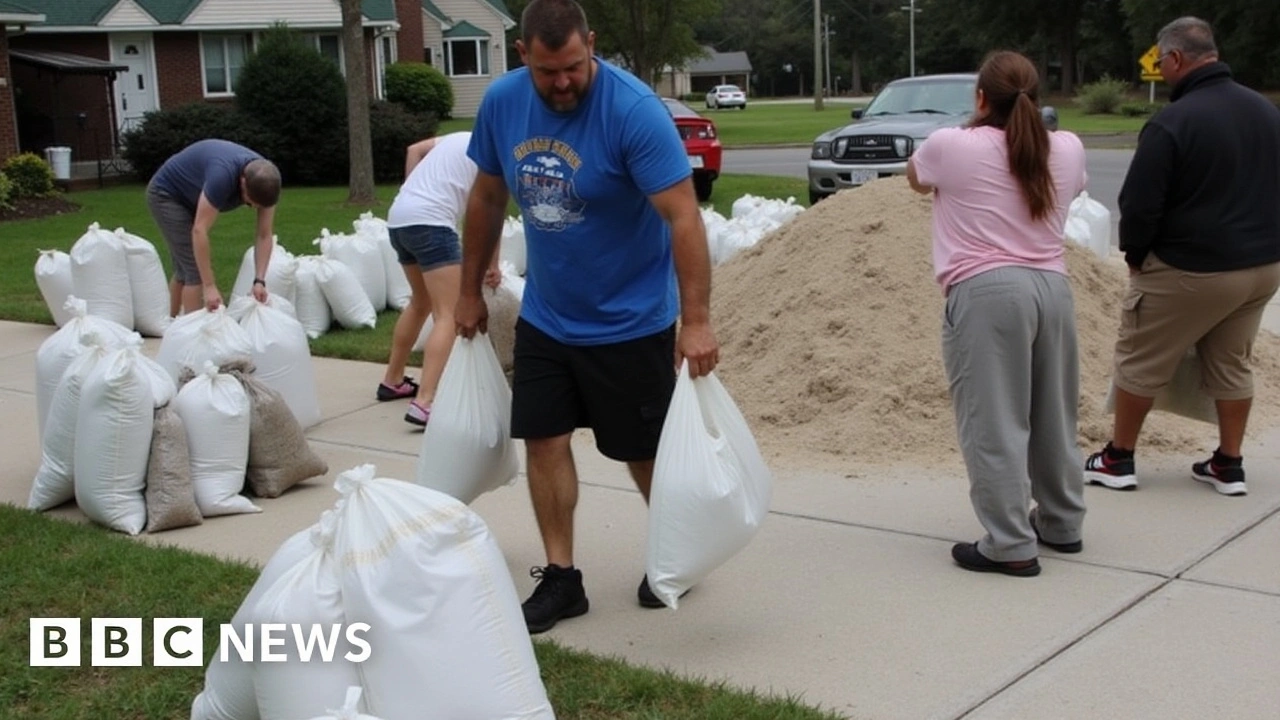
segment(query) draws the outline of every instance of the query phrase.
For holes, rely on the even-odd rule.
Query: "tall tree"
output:
[[[347,91],[347,106],[350,170],[348,204],[371,205],[375,200],[370,119],[370,94],[365,50],[362,8],[362,0],[340,0],[343,30],[342,43]]]
[[[651,86],[664,66],[681,67],[704,53],[694,36],[693,24],[713,16],[720,11],[720,0],[579,0],[596,35],[596,51],[606,57],[616,57],[635,75]]]

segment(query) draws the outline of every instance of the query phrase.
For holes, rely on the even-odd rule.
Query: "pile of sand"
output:
[[[867,463],[910,462],[924,464],[955,462],[957,455],[954,421],[940,351],[941,292],[933,278],[931,255],[931,200],[911,191],[903,178],[892,178],[838,194],[818,204],[715,271],[712,316],[723,351],[718,373],[748,420],[766,454],[819,453],[855,458]],[[1094,451],[1110,437],[1111,417],[1101,411],[1109,386],[1121,297],[1128,281],[1123,261],[1103,262],[1079,246],[1068,244],[1068,262],[1076,302],[1081,368],[1080,435],[1081,446]],[[1207,452],[1217,445],[1216,429],[1210,425],[1158,412],[1147,418],[1141,446]],[[1264,331],[1254,351],[1258,398],[1274,398],[1280,391],[1280,340]],[[1261,430],[1276,423],[1264,400],[1255,407],[1250,429]]]

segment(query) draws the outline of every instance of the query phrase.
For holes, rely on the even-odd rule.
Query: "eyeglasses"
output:
[[[1171,56],[1178,51],[1176,50],[1170,50],[1158,56],[1157,62],[1157,66],[1161,65],[1165,59]]]

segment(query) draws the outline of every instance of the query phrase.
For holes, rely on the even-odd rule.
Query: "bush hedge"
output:
[[[394,63],[386,68],[385,85],[387,100],[401,105],[413,113],[432,113],[438,118],[450,118],[454,102],[453,88],[447,77],[434,67],[423,63]]]
[[[1130,102],[1121,104],[1119,108],[1119,113],[1124,116],[1135,117],[1148,116],[1153,114],[1162,107],[1161,104],[1144,102]]]
[[[0,170],[0,209],[13,209],[12,201],[13,197],[13,184],[4,173]]]
[[[1125,101],[1129,86],[1126,81],[1105,76],[1096,82],[1083,85],[1075,100],[1081,107],[1086,114],[1116,114]]]
[[[438,127],[438,121],[435,115],[428,113],[412,113],[397,103],[386,101],[376,101],[370,107],[374,173],[376,182],[393,182],[404,180],[405,152],[408,145],[435,134]]]
[[[0,169],[7,178],[11,186],[10,199],[18,199],[32,197],[44,197],[54,193],[54,175],[50,166],[45,160],[35,153],[27,152],[9,157]]]
[[[316,184],[333,182],[336,177],[346,177],[347,161],[345,150],[338,152],[334,145],[346,146],[346,86],[338,66],[304,41],[299,34],[281,25],[264,32],[256,45],[254,53],[247,58],[235,85],[236,107],[272,136],[270,158],[279,166],[283,179],[289,183]]]
[[[123,135],[123,155],[139,178],[146,182],[168,158],[190,144],[199,140],[212,138],[228,140],[246,146],[267,157],[274,157],[274,138],[251,118],[230,106],[197,102],[168,110],[147,113],[141,125]]]

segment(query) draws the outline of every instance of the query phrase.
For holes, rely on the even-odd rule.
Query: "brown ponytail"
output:
[[[1011,173],[1018,182],[1033,219],[1039,220],[1047,216],[1054,204],[1056,195],[1049,169],[1050,141],[1038,108],[1038,76],[1031,61],[1019,53],[1008,51],[996,51],[987,56],[980,69],[977,84],[987,103],[987,112],[971,121],[971,126],[989,126],[1004,129]]]

